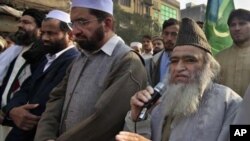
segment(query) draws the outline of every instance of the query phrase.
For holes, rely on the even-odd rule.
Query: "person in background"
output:
[[[233,10],[229,16],[228,20],[228,24],[230,33],[233,40],[233,45],[230,47],[225,49],[220,52],[215,56],[218,62],[220,63],[221,67],[221,73],[220,78],[218,82],[231,88],[235,91],[241,96],[243,97],[246,90],[250,82],[250,74],[249,76],[250,68],[250,15],[250,11],[242,9],[235,9],[237,10]]]
[[[212,55],[210,46],[202,29],[192,19],[184,18],[182,20],[177,41],[170,58],[170,68],[169,75],[166,76],[164,84],[165,84],[165,88],[162,99],[160,102],[145,119],[138,121],[137,120],[138,114],[140,113],[142,106],[152,98],[151,95],[154,91],[152,87],[148,87],[144,90],[137,92],[131,99],[131,110],[127,115],[126,119],[125,130],[132,132],[134,131],[135,123],[137,121],[137,131],[138,134],[122,132],[116,137],[117,141],[129,141],[130,137],[138,141],[147,141],[150,139],[154,141],[183,141],[187,140],[192,141],[228,141],[230,136],[229,126],[232,124],[242,100],[240,96],[228,87],[215,83],[215,80],[219,74],[220,66],[219,64]],[[142,138],[139,133],[148,139]]]
[[[154,55],[163,50],[164,48],[164,42],[162,37],[160,36],[154,36],[152,40],[153,46],[153,53]]]
[[[129,101],[132,95],[137,91],[146,87],[147,81],[146,71],[142,63],[143,59],[121,40],[119,36],[115,34],[114,30],[113,4],[113,0],[101,0],[97,1],[89,0],[72,0],[71,17],[74,37],[80,48],[81,55],[74,61],[71,69],[60,84],[55,88],[51,94],[45,110],[38,124],[35,141],[45,141],[49,140],[66,141],[109,141],[114,140],[116,134],[123,129],[125,115],[129,108]]]
[[[153,50],[152,37],[149,35],[144,35],[142,38],[142,57],[145,59],[152,58],[153,54]]]
[[[157,84],[158,82],[162,82],[166,73],[167,73],[169,66],[169,62],[170,64],[169,58],[175,44],[177,37],[179,29],[179,21],[178,21],[175,19],[171,18],[163,22],[162,29],[162,36],[164,43],[164,50],[161,51],[154,55],[152,58],[148,59],[145,60],[145,66],[147,71],[148,79],[149,84],[153,86]]]
[[[135,51],[141,55],[142,53],[142,44],[139,42],[131,42],[130,47]]]

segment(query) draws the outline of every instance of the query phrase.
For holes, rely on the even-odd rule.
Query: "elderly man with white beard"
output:
[[[137,119],[144,104],[152,98],[153,88],[149,86],[144,90],[137,92],[131,99],[131,111],[127,114],[125,127],[125,130],[132,132],[120,132],[116,137],[116,141],[148,141],[148,139],[155,141],[227,141],[229,138],[229,126],[233,121],[238,108],[242,99],[231,89],[225,86],[217,84],[214,81],[219,73],[220,66],[211,54],[211,48],[203,32],[193,20],[187,18],[183,18],[176,44],[170,58],[170,68],[168,78],[165,78],[166,89],[160,102],[152,111],[145,120],[139,120]],[[135,131],[135,126],[138,134],[130,133]]]

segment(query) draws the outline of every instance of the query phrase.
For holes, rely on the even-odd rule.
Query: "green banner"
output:
[[[232,44],[232,40],[229,31],[227,23],[228,18],[232,10],[234,10],[234,4],[233,0],[208,0],[207,5],[206,13],[205,26],[205,33],[208,40],[208,41],[212,47],[212,51],[214,55],[215,54],[224,49],[231,46]]]

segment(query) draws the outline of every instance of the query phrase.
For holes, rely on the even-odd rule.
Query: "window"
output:
[[[131,7],[131,0],[120,0],[120,4],[124,6]]]
[[[168,6],[164,5],[161,5],[160,17],[161,21],[159,22],[163,23],[165,19],[166,20],[170,18],[174,18],[177,19],[177,10]]]

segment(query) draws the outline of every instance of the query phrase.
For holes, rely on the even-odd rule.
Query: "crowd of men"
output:
[[[250,53],[250,11],[242,9],[232,10],[228,20],[228,24],[233,42],[232,46],[213,56],[211,48],[200,24],[189,18],[184,18],[180,21],[171,18],[163,22],[161,35],[157,36],[144,35],[141,42],[131,42],[130,47],[114,32],[115,20],[113,14],[113,0],[94,1],[90,0],[72,0],[70,14],[60,10],[51,10],[47,14],[36,9],[28,9],[23,12],[18,24],[18,31],[14,34],[13,43],[0,54],[0,100],[1,104],[0,119],[0,140],[12,141],[116,141],[228,141],[230,136],[229,127],[233,124],[250,124],[250,113],[247,109],[250,105],[250,77],[249,73]],[[162,97],[156,101],[150,109],[146,109],[145,118],[139,118],[146,105],[154,99],[155,88],[152,88],[160,82],[164,87],[160,93]],[[6,41],[0,45],[7,45]]]

